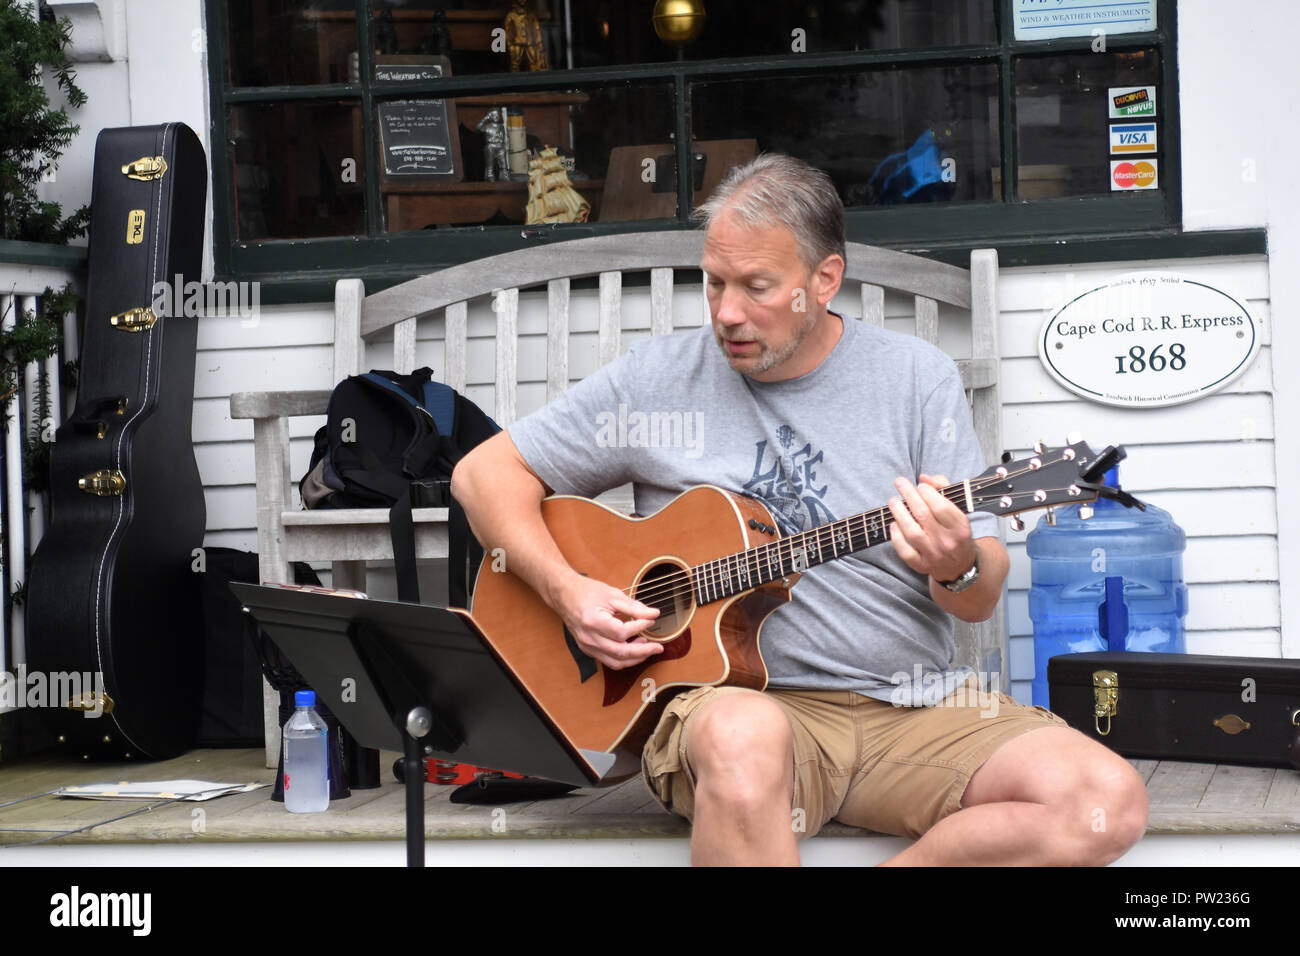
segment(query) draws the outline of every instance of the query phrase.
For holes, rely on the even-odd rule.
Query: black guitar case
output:
[[[27,614],[28,673],[44,672],[51,698],[43,711],[60,743],[79,759],[168,758],[192,747],[201,706],[202,624],[198,586],[206,508],[191,437],[197,318],[181,314],[186,282],[199,282],[205,221],[207,165],[200,139],[185,124],[103,130],[96,141],[88,279],[75,409],[56,433],[50,456],[50,522],[29,567]]]

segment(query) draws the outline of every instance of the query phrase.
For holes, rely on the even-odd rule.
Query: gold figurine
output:
[[[548,70],[549,66],[539,21],[536,15],[526,9],[526,0],[514,0],[512,8],[507,14],[504,21],[507,48],[511,72],[520,71],[521,63],[526,55],[529,71]]]

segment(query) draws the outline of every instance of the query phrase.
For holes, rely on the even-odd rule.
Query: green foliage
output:
[[[84,232],[89,222],[89,207],[83,207],[64,220],[59,204],[38,201],[35,188],[43,173],[65,150],[80,127],[70,123],[65,109],[53,110],[39,78],[42,66],[55,78],[70,107],[82,107],[87,97],[75,83],[75,75],[64,52],[70,41],[70,20],[32,19],[32,0],[0,0],[0,119],[0,238],[62,244]]]
[[[18,311],[12,329],[0,331],[0,407],[20,391],[25,367],[30,363],[37,363],[38,375],[36,399],[27,434],[23,439],[24,482],[29,491],[40,492],[48,489],[50,442],[53,438],[49,390],[58,384],[50,381],[43,364],[45,359],[57,353],[62,343],[63,317],[76,309],[79,299],[71,285],[67,284],[57,292],[48,287],[38,298],[38,312]],[[9,430],[10,421],[6,416],[0,423],[0,432]],[[17,297],[12,297],[10,308],[16,308]],[[0,528],[0,548],[4,541],[3,528]],[[18,604],[22,601],[16,594],[11,603]],[[62,372],[74,365],[68,362]],[[8,315],[0,315],[0,320],[7,319]]]
[[[27,485],[33,491],[43,491],[47,484],[49,448],[50,389],[58,385],[49,381],[42,363],[50,356],[56,354],[61,344],[62,317],[76,308],[77,297],[70,285],[57,292],[47,287],[40,297],[41,308],[38,313],[20,311],[15,317],[13,328],[0,333],[0,404],[19,394],[25,367],[30,363],[38,363],[39,371],[34,411],[24,443],[24,466]],[[10,425],[7,418],[0,425],[6,431]]]

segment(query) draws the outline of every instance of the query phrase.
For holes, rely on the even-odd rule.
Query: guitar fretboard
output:
[[[696,602],[700,605],[723,599],[824,563],[881,544],[890,539],[890,527],[895,520],[888,506],[865,512],[695,566],[690,571]],[[967,483],[963,482],[945,488],[940,493],[967,512]]]

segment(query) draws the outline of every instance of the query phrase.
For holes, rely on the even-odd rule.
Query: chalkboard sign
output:
[[[429,177],[441,180],[460,181],[463,177],[460,161],[458,126],[454,103],[443,99],[380,101],[377,112],[384,175],[388,177]],[[428,80],[441,77],[448,74],[445,57],[397,57],[381,57],[375,66],[376,81]]]

